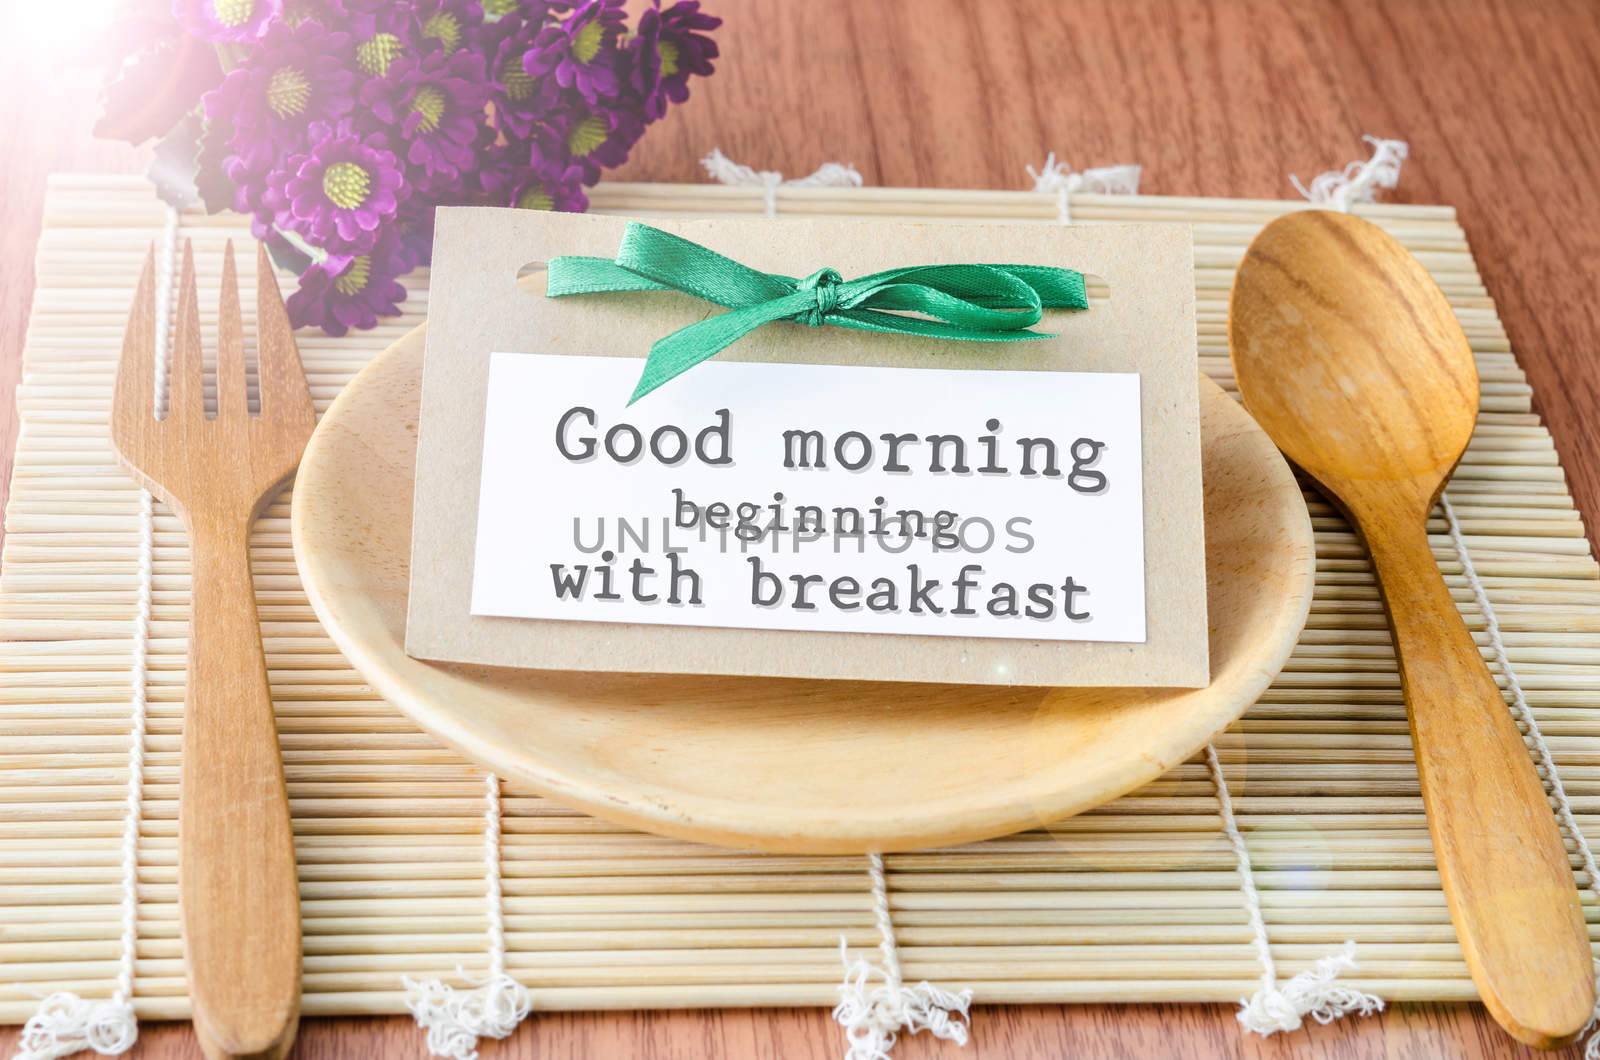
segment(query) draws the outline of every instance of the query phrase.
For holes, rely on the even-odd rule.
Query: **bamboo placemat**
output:
[[[134,653],[139,651],[141,494],[116,466],[105,429],[112,374],[139,266],[149,245],[171,239],[166,213],[138,178],[72,175],[51,181],[19,401],[22,417],[0,584],[0,1022],[22,1022],[52,990],[107,997],[118,972]],[[1308,491],[1318,546],[1317,592],[1308,628],[1281,678],[1215,745],[1252,862],[1280,975],[1288,978],[1351,938],[1359,944],[1358,985],[1394,1000],[1474,997],[1433,866],[1390,642],[1365,554],[1339,515]],[[888,856],[889,901],[907,978],[971,987],[982,1002],[1239,1000],[1262,975],[1213,776],[1200,755],[1132,796],[1047,829],[948,850]],[[401,976],[457,978],[485,969],[484,774],[434,742],[371,692],[323,634],[301,590],[290,551],[287,495],[269,510],[252,540],[257,590],[295,820],[303,894],[307,1014],[402,1012]],[[744,855],[641,835],[509,789],[502,800],[502,867],[509,968],[542,1009],[832,1003],[839,978],[839,935],[864,951],[879,941],[864,858]],[[1440,281],[1476,350],[1485,395],[1479,429],[1450,487],[1455,527],[1438,512],[1430,527],[1435,553],[1489,664],[1507,686],[1506,660],[1554,755],[1581,828],[1600,838],[1600,578],[1552,446],[1451,208],[1357,206],[1409,246]],[[154,521],[134,994],[141,1017],[178,1018],[188,1013],[176,918],[176,802],[189,574],[178,522],[158,505]],[[1073,221],[1183,221],[1195,224],[1201,367],[1231,389],[1224,325],[1232,271],[1257,228],[1298,203],[1072,195]],[[1057,198],[1040,193],[783,187],[776,198],[781,214],[1058,223]],[[404,317],[339,340],[303,333],[300,344],[320,410],[373,354],[424,319],[427,279],[413,276]],[[646,216],[762,214],[762,189],[606,183],[595,190],[595,209]],[[224,239],[249,239],[240,218],[183,215],[176,234],[195,241],[204,305],[212,305]],[[1592,938],[1600,909],[1573,850]],[[1491,626],[1463,564],[1463,546],[1495,617]]]

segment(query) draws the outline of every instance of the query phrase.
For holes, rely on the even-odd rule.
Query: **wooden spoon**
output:
[[[1236,276],[1230,303],[1230,355],[1245,406],[1286,454],[1303,468],[1354,525],[1372,554],[1397,652],[1422,790],[1440,877],[1468,966],[1485,1005],[1507,1032],[1530,1045],[1553,1048],[1574,1038],[1592,1014],[1595,998],[1594,967],[1573,873],[1545,791],[1506,704],[1452,601],[1426,536],[1426,520],[1473,432],[1480,394],[1473,355],[1450,305],[1423,266],[1380,228],[1350,215],[1308,210],[1274,220],[1254,239]]]

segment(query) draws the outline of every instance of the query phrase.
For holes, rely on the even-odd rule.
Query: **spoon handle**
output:
[[[1540,1047],[1555,1047],[1573,1038],[1592,1015],[1595,999],[1594,966],[1573,873],[1545,791],[1502,695],[1453,603],[1421,525],[1385,520],[1381,526],[1363,526],[1374,561],[1395,643],[1430,832],[1443,888],[1468,966],[1483,1001],[1499,1023],[1518,1040]]]

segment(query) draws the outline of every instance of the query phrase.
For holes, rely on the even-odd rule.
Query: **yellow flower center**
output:
[[[278,117],[286,119],[302,114],[306,109],[311,93],[311,84],[300,70],[291,66],[284,66],[275,71],[269,79],[265,93],[267,105]]]
[[[536,210],[552,210],[554,205],[552,197],[541,187],[535,186],[526,191],[517,199],[517,208]]]
[[[454,15],[447,12],[437,12],[423,23],[422,32],[424,37],[438,41],[446,51],[454,51],[461,40],[461,27],[459,21]]]
[[[501,73],[500,79],[505,88],[507,96],[514,101],[520,102],[531,98],[535,89],[534,81],[524,71],[520,57],[508,60]]]
[[[341,209],[357,209],[366,201],[371,185],[371,177],[365,168],[354,162],[337,162],[325,169],[323,179],[323,190],[328,199]]]
[[[403,45],[397,36],[387,33],[378,33],[373,38],[358,45],[356,49],[356,61],[361,70],[370,76],[379,77],[386,75],[390,63],[403,52]]]
[[[572,53],[579,62],[587,64],[593,60],[598,53],[603,40],[603,24],[596,18],[585,24],[573,40]]]
[[[668,77],[678,74],[680,53],[678,46],[674,43],[669,41],[660,41],[658,48],[661,76]]]
[[[337,292],[343,296],[350,297],[358,294],[367,286],[370,279],[371,267],[370,257],[363,255],[354,259],[343,273],[335,279],[334,286]]]
[[[587,156],[605,142],[609,133],[604,122],[597,117],[591,116],[580,121],[569,133],[567,144],[572,154],[580,157]]]
[[[254,0],[213,0],[212,7],[213,15],[217,22],[226,27],[233,28],[244,24],[253,14]]]
[[[421,116],[419,127],[424,132],[432,132],[437,128],[444,114],[446,99],[443,91],[435,85],[423,85],[418,89],[411,102],[410,112]]]
[[[517,9],[520,0],[484,0],[483,8],[486,15],[497,18],[508,15]]]

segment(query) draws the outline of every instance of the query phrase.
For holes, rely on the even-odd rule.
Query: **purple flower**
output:
[[[386,228],[368,253],[356,255],[331,255],[323,262],[310,266],[301,276],[299,288],[288,297],[286,305],[291,322],[295,327],[320,326],[328,335],[343,336],[350,328],[367,329],[374,327],[379,317],[397,315],[407,294],[396,278],[413,267],[402,252],[399,240],[392,228]]]
[[[483,9],[475,0],[412,0],[398,4],[388,0],[342,0],[352,8],[345,21],[356,43],[355,55],[357,68],[367,76],[377,78],[386,76],[393,61],[403,56],[423,56],[436,51],[452,52],[465,48],[484,55],[489,49],[481,40],[484,34]]]
[[[626,161],[628,154],[644,133],[645,123],[638,114],[630,110],[602,108],[591,111],[585,110],[565,114],[553,129],[539,130],[531,139],[534,166],[554,167],[574,164],[581,168],[584,184],[597,184],[603,168],[614,168]]]
[[[265,159],[255,160],[231,154],[221,162],[222,171],[234,188],[232,207],[235,211],[252,217],[252,233],[260,240],[270,230],[279,206],[275,186],[270,183],[271,165]]]
[[[480,134],[487,133],[483,112],[489,93],[482,56],[471,52],[433,53],[421,59],[404,56],[393,60],[385,77],[370,82],[362,89],[362,99],[381,122],[397,127],[401,138],[406,141],[405,159],[419,168],[428,182],[451,182],[474,167]]]
[[[250,226],[253,237],[267,244],[275,256],[285,251],[292,255],[301,254],[276,226],[275,219],[283,200],[282,189],[269,182],[270,165],[255,167],[238,156],[229,156],[221,162],[222,172],[233,185],[233,207],[236,211],[251,216]]]
[[[513,189],[508,204],[518,209],[549,210],[565,212],[586,212],[589,202],[581,180],[574,180],[571,170],[549,178],[536,169],[526,172]]]
[[[415,24],[406,8],[386,6],[373,11],[352,13],[347,21],[355,43],[354,54],[356,70],[367,77],[380,78],[385,76],[394,60],[404,55],[417,53],[419,45]]]
[[[291,26],[296,26],[308,20],[319,21],[325,28],[334,28],[345,15],[344,8],[344,0],[282,0],[284,22]]]
[[[410,6],[406,4],[398,4],[393,0],[324,0],[339,5],[347,19],[351,31],[359,35],[359,20],[377,15],[387,10],[395,10]],[[397,10],[402,15],[407,13],[403,10]]]
[[[562,88],[575,90],[593,105],[602,97],[615,98],[620,90],[616,43],[625,19],[620,0],[588,0],[561,23],[543,26],[524,58],[524,71],[535,80],[551,74]]]
[[[475,44],[484,19],[483,5],[476,0],[413,0],[411,6],[418,24],[420,36],[428,45],[430,50],[435,48],[450,52]]]
[[[282,199],[275,219],[281,227],[295,231],[312,244],[338,253],[359,254],[373,249],[380,224],[395,217],[403,191],[403,173],[382,132],[362,136],[348,120],[333,128],[319,122],[309,129],[314,146],[309,153],[294,154],[268,178]]]
[[[283,0],[172,0],[173,13],[187,32],[204,40],[216,42],[252,42],[260,38],[270,23],[282,12]]]
[[[527,139],[540,124],[547,123],[562,94],[553,77],[531,78],[522,64],[543,24],[513,14],[484,27],[485,43],[494,42],[492,50],[487,48],[490,97],[496,129],[512,139]]]
[[[274,158],[303,146],[308,124],[333,121],[352,110],[355,77],[339,57],[349,40],[344,34],[327,32],[318,21],[309,21],[292,28],[277,21],[240,65],[203,99],[208,119],[230,123],[234,131],[230,142],[238,153],[254,160]]]
[[[479,174],[480,185],[491,204],[516,208],[582,212],[588,209],[588,200],[583,188],[583,168],[575,163],[543,160],[515,144],[492,147]]]
[[[713,72],[713,59],[719,55],[717,43],[704,33],[718,27],[723,20],[700,12],[699,0],[683,0],[664,11],[659,11],[659,0],[640,16],[636,35],[630,44],[632,55],[632,88],[642,103],[648,121],[658,120],[664,115],[668,102],[682,103],[689,97],[688,80],[691,75],[708,76]]]
[[[508,18],[520,19],[531,23],[536,26],[544,23],[553,12],[570,10],[571,5],[570,0],[482,0],[482,7],[487,20],[492,21]]]

